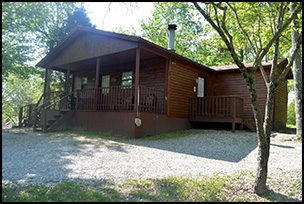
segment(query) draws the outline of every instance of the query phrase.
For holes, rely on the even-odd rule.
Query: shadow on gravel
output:
[[[270,145],[279,147],[284,148],[290,149],[294,149],[294,147],[285,145],[284,145],[270,144]]]
[[[236,133],[231,133],[231,131],[203,130],[192,130],[189,135],[177,138],[169,139],[151,140],[147,140],[144,138],[128,141],[122,141],[122,142],[130,144],[136,145],[168,151],[212,159],[225,161],[232,162],[238,162],[246,157],[250,153],[257,148],[258,143],[255,134],[242,131],[236,131]]]
[[[75,141],[72,139],[66,139],[66,136],[54,136],[50,134],[44,134],[41,132],[36,132],[19,129],[6,130],[2,131],[2,183],[11,182],[15,183],[17,181],[18,185],[41,184],[51,184],[64,181],[73,181],[90,182],[92,181],[100,183],[111,183],[111,181],[107,179],[89,180],[91,179],[73,179],[71,175],[72,171],[69,167],[73,162],[69,157],[71,156],[84,155],[85,146],[86,144],[90,145],[90,142],[83,142]],[[120,151],[124,151],[117,147],[113,147]],[[91,156],[90,152],[86,155]]]

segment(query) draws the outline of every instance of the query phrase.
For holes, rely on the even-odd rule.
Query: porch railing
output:
[[[139,111],[142,112],[160,113],[164,113],[165,109],[165,95],[164,90],[151,87],[139,86]]]
[[[131,86],[114,86],[110,87],[90,88],[85,89],[77,90],[77,94],[76,110],[90,110],[101,111],[105,110],[112,111],[119,111],[134,110],[135,96],[135,86],[133,85]],[[164,90],[159,89],[150,87],[139,86],[139,111],[144,112],[160,113],[164,113],[164,109],[165,104],[164,97]]]
[[[214,118],[242,118],[243,116],[243,99],[237,96],[206,96],[208,97],[196,98],[190,98],[190,108],[189,113],[190,117]]]

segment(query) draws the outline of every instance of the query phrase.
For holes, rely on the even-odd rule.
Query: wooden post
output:
[[[44,115],[43,122],[43,132],[46,133],[47,126],[46,128],[47,124],[47,109],[43,109],[44,114],[42,115]]]
[[[76,104],[76,112],[78,110],[79,102],[79,90],[76,90],[77,99]]]
[[[100,59],[101,58],[97,57],[96,68],[95,84],[95,103],[94,107],[96,111],[97,110],[98,102],[98,91],[100,76]]]
[[[34,112],[34,118],[33,131],[36,131],[37,117],[37,112],[38,114],[37,108],[37,106]]]
[[[46,95],[48,84],[48,79],[49,81],[48,76],[49,69],[46,68],[45,74],[45,78],[44,81],[45,79],[44,88],[44,95],[43,93],[44,97],[43,104],[47,99],[47,95]]]
[[[97,57],[96,67],[96,71],[95,84],[95,88],[98,88],[99,87],[100,73],[100,59],[101,58]]]
[[[236,110],[236,98],[234,95],[232,98],[232,119],[233,117],[232,121],[233,119],[232,124],[232,131],[234,134],[235,130],[235,124]]]
[[[68,66],[66,78],[66,88],[65,89],[67,93],[69,92],[69,88],[70,76],[70,64],[68,64]]]
[[[21,107],[19,111],[19,127],[23,126],[22,125],[23,109],[23,107]]]
[[[134,106],[134,110],[137,111],[137,117],[139,116],[138,112],[139,106],[139,80],[140,64],[140,49],[139,46],[136,50],[136,57],[135,74],[135,97]]]

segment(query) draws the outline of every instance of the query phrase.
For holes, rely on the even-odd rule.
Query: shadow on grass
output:
[[[225,200],[223,196],[220,192],[220,188],[225,184],[225,180],[213,176],[213,177],[198,180],[184,177],[171,177],[160,179],[134,180],[125,181],[123,184],[108,184],[110,183],[98,184],[94,183],[89,184],[70,182],[65,182],[49,186],[42,185],[36,186],[31,185],[27,186],[21,186],[17,185],[14,187],[2,186],[2,201],[7,202],[127,202],[176,202],[207,201],[212,202]]]
[[[270,189],[268,192],[263,195],[260,196],[268,200],[274,202],[272,201],[279,202],[302,202],[301,200],[293,198],[290,197],[285,195],[278,192],[276,192]]]
[[[28,186],[18,186],[14,188],[4,187],[2,185],[2,201],[5,202],[102,202],[121,201],[121,194],[115,190],[108,186],[104,185],[97,189],[93,189],[90,185],[86,184],[77,183],[71,182],[64,182],[56,185],[48,186],[41,185],[39,186],[30,185]]]

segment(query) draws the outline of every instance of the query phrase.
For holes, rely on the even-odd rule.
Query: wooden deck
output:
[[[62,112],[66,113],[71,110],[82,111],[89,111],[93,112],[102,111],[108,112],[134,111],[152,113],[161,114],[165,114],[165,94],[164,90],[151,87],[141,86],[143,85],[138,86],[138,110],[135,110],[135,85],[130,86],[115,86],[104,88],[101,87],[97,88],[80,89],[68,94],[66,91],[46,93],[46,98],[44,102],[42,102],[43,94],[40,98],[38,104],[31,104],[20,108],[19,117],[19,126],[33,126],[35,131],[37,126],[47,127],[43,131],[55,124],[57,119],[61,118],[65,114],[61,114]]]
[[[235,124],[238,123],[241,125],[241,130],[243,127],[243,99],[237,96],[206,96],[208,97],[196,98],[190,98],[189,109],[189,122],[215,122],[228,123],[232,123],[232,131],[235,132]]]

